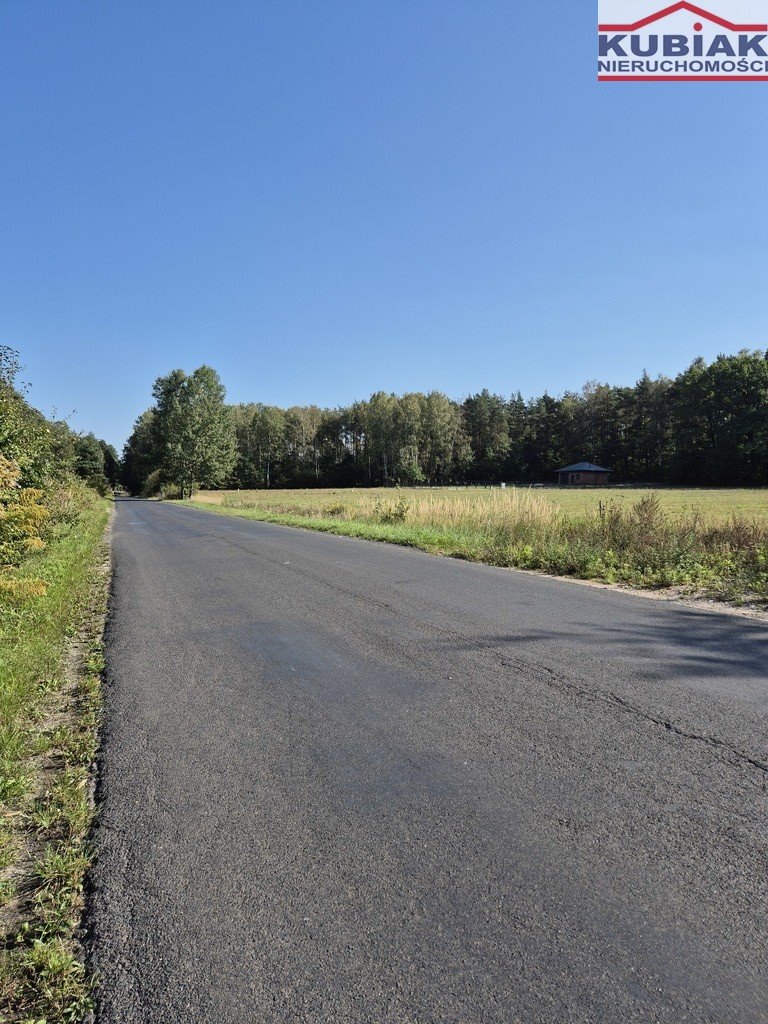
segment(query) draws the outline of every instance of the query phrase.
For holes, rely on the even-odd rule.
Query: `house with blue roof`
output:
[[[611,470],[589,462],[584,461],[556,470],[559,486],[578,485],[605,485],[608,481]]]

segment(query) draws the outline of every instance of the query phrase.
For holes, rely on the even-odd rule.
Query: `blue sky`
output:
[[[376,390],[442,390],[458,399],[485,386],[501,393],[558,393],[592,379],[631,384],[643,370],[674,374],[697,356],[766,345],[766,182],[768,85],[761,83],[596,83],[595,3],[544,5],[539,0],[407,2],[252,0],[1,0],[0,13],[0,342],[20,349],[36,406],[72,416],[71,423],[122,445],[158,374],[209,362],[221,372],[230,400],[342,405]]]

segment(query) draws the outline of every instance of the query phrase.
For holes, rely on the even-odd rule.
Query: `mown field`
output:
[[[427,489],[346,489],[227,491],[199,491],[189,504],[227,514],[414,546],[424,550],[505,566],[641,587],[670,587],[733,600],[768,600],[768,491],[756,489],[713,490],[677,489],[654,491],[634,489],[439,488]]]

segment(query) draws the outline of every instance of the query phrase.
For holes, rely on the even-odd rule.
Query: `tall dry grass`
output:
[[[264,509],[275,513],[333,517],[343,520],[360,520],[381,521],[382,516],[394,522],[399,518],[417,524],[444,527],[474,527],[502,525],[522,519],[541,523],[553,521],[563,514],[542,493],[526,488],[509,488],[483,491],[455,492],[448,497],[444,492],[381,490],[373,492],[368,490],[234,491],[201,491],[195,495],[195,501],[235,509]]]

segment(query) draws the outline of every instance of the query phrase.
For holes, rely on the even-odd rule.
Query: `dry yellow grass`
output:
[[[495,529],[524,521],[536,522],[540,528],[555,522],[564,513],[542,493],[529,489],[497,489],[471,490],[377,488],[373,489],[338,489],[201,492],[195,495],[195,502],[218,505],[225,508],[259,510],[275,515],[289,515],[353,522],[397,523],[407,521],[412,527],[430,527],[452,531]]]
[[[377,508],[395,505],[400,497],[408,504],[408,522],[447,527],[505,524],[511,519],[534,518],[542,523],[552,522],[562,515],[574,516],[596,514],[600,507],[614,506],[628,510],[648,490],[604,488],[587,489],[473,488],[410,488],[399,490],[388,488],[286,489],[197,492],[194,501],[234,508],[257,508],[276,514],[364,519],[375,518]],[[768,489],[685,489],[681,488],[656,491],[662,511],[673,518],[695,516],[709,523],[723,523],[734,516],[768,522]]]

